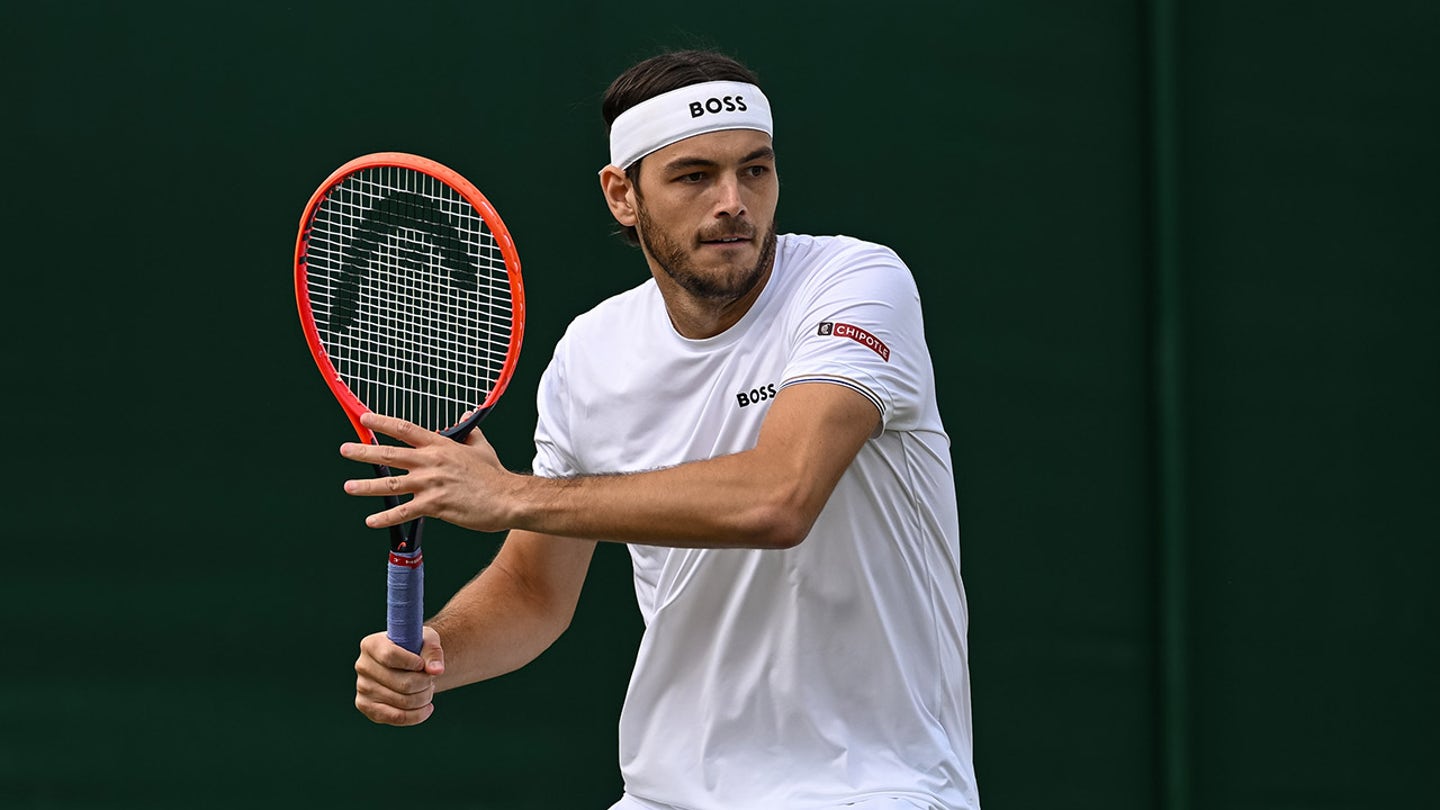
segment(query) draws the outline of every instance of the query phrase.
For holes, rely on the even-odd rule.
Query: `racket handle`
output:
[[[420,652],[423,642],[424,605],[423,600],[423,552],[419,549],[408,552],[390,551],[387,576],[387,636],[393,643],[416,654]]]

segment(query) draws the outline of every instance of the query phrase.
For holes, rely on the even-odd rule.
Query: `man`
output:
[[[646,59],[613,82],[603,103],[612,152],[599,180],[611,213],[642,250],[653,278],[574,320],[541,381],[533,476],[508,473],[478,430],[462,445],[393,418],[368,415],[365,425],[411,444],[411,449],[347,444],[343,456],[408,469],[404,477],[346,482],[351,494],[414,493],[411,502],[370,516],[370,526],[387,526],[424,514],[482,531],[510,530],[496,559],[427,624],[422,654],[413,656],[377,633],[362,640],[356,706],[374,721],[408,726],[431,716],[433,694],[518,669],[548,647],[568,626],[597,540],[629,543],[645,630],[620,723],[624,793],[616,810],[738,810],[742,808],[976,808],[954,481],[914,284],[907,267],[887,248],[847,238],[775,235],[778,188],[770,106],[749,70],[719,53],[683,52]]]

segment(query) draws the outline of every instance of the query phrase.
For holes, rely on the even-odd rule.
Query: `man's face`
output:
[[[744,297],[768,274],[773,259],[776,241],[775,219],[778,191],[774,154],[769,136],[755,130],[729,130],[692,137],[645,156],[634,195],[638,234],[646,254],[670,280],[694,298],[713,303],[730,303]]]

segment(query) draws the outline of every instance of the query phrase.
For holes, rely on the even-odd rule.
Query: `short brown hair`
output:
[[[637,104],[664,93],[695,84],[713,81],[734,81],[759,85],[758,78],[752,71],[733,58],[715,51],[701,50],[685,50],[659,54],[637,63],[615,79],[606,90],[602,102],[602,114],[608,135],[611,126],[619,115]],[[638,182],[643,157],[625,170],[627,177],[639,192]],[[633,244],[640,244],[635,227],[627,226],[622,229],[626,239]]]

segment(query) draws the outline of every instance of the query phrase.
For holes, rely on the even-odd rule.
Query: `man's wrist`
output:
[[[512,472],[507,475],[501,500],[502,506],[502,521],[505,529],[518,529],[536,531],[544,531],[533,525],[534,516],[540,511],[534,506],[542,496],[542,491],[551,480],[546,478],[527,473]]]

